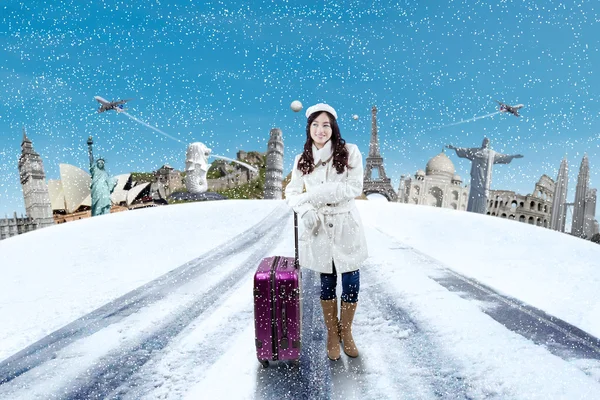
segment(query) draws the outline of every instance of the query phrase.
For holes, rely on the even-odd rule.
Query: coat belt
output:
[[[355,206],[354,199],[349,199],[351,200],[344,201],[337,203],[328,203],[323,206],[319,207],[317,211],[324,215],[330,215],[343,213],[348,212]]]

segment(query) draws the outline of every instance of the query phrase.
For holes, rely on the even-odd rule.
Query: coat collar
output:
[[[331,157],[332,153],[332,149],[331,140],[330,140],[325,143],[325,144],[322,149],[317,149],[317,148],[313,143],[312,148],[312,149],[314,164],[316,165],[323,162],[328,162]]]

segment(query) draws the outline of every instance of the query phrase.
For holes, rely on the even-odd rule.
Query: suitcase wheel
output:
[[[267,360],[259,360],[259,361],[263,368],[268,368],[269,366],[269,361]]]

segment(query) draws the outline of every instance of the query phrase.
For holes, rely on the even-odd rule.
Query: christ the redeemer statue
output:
[[[489,148],[489,138],[484,138],[481,148],[464,148],[447,145],[446,147],[450,149],[454,149],[459,157],[468,159],[472,161],[470,189],[470,194],[467,207],[467,211],[483,214],[485,214],[489,195],[493,164],[508,164],[515,158],[522,158],[523,156],[519,154],[513,155],[505,155],[494,151]]]

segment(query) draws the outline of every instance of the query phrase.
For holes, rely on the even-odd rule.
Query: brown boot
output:
[[[337,299],[333,299],[331,300],[321,300],[325,324],[327,328],[327,354],[329,359],[334,360],[339,360],[340,356],[340,339],[338,329],[337,304]]]
[[[355,313],[357,307],[357,303],[348,303],[342,301],[341,304],[340,329],[340,337],[342,341],[344,351],[347,356],[355,358],[359,355],[358,351],[352,336],[352,331],[351,329]]]

